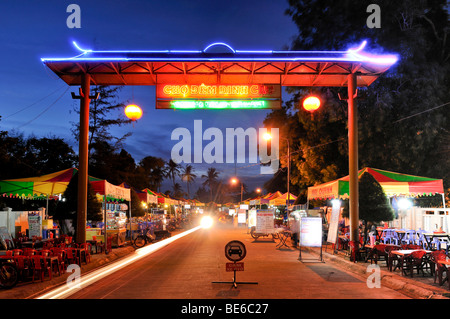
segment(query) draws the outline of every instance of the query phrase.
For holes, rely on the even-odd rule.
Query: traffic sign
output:
[[[229,260],[233,262],[235,262],[240,261],[244,259],[246,255],[246,248],[245,246],[242,242],[235,240],[226,244],[225,249],[225,257]]]
[[[235,262],[231,263],[226,263],[226,270],[227,272],[238,271],[244,271],[244,263],[242,262]]]

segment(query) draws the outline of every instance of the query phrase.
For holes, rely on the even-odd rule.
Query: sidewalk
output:
[[[412,298],[419,299],[449,299],[450,295],[450,290],[446,289],[448,286],[446,282],[442,287],[434,283],[434,277],[429,275],[423,276],[414,274],[414,278],[402,276],[399,271],[393,272],[388,271],[384,261],[380,261],[379,264],[381,272],[381,285],[402,293]],[[331,247],[331,243],[327,246],[322,248],[322,252],[323,260],[332,264],[339,268],[344,269],[364,277],[367,279],[373,272],[369,271],[368,268],[371,264],[366,262],[351,262],[341,250],[334,254]],[[302,248],[302,249],[318,256],[320,255],[320,248]]]

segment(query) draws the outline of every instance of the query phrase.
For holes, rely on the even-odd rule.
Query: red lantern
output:
[[[141,118],[143,113],[140,107],[136,105],[132,104],[128,105],[127,105],[125,109],[125,115],[130,119],[133,121],[135,121]]]
[[[320,106],[320,99],[314,96],[308,96],[303,102],[303,106],[305,110],[309,112],[313,112],[319,108]]]

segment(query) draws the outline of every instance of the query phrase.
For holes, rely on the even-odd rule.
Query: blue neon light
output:
[[[154,51],[150,50],[134,51],[130,50],[114,51],[98,51],[83,49],[73,40],[73,46],[83,53],[71,58],[42,58],[41,62],[62,61],[68,61],[72,60],[81,61],[122,61],[126,62],[131,61],[177,61],[186,62],[191,61],[195,62],[200,61],[240,61],[244,62],[249,61],[262,61],[275,62],[280,61],[303,62],[314,62],[318,61],[335,62],[365,62],[383,65],[390,65],[398,62],[398,57],[394,55],[374,55],[363,51],[367,44],[365,39],[358,47],[349,49],[345,51],[278,51],[262,50],[258,51],[244,50],[234,50],[230,45],[220,42],[213,43],[207,46],[203,51],[189,50],[172,50]],[[183,54],[197,54],[204,53],[213,46],[224,46],[231,50],[235,55],[234,57],[222,57],[218,58],[212,57],[175,57],[177,58],[164,57],[89,57],[93,54],[98,53],[116,53],[127,54],[138,53],[159,54],[157,53],[168,54],[174,53]],[[252,57],[239,57],[238,54],[271,54],[276,56]],[[276,54],[287,54],[291,55],[304,54],[309,56],[299,57],[277,57]],[[314,54],[319,54],[325,56],[314,56]]]
[[[236,53],[236,51],[229,45],[225,43],[219,42],[215,42],[217,43],[213,43],[207,46],[203,51],[204,52],[205,52],[210,48],[214,46],[224,46],[228,48],[234,53]]]

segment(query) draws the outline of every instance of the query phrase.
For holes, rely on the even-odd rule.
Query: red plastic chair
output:
[[[45,259],[41,256],[39,255],[35,255],[30,257],[32,261],[32,273],[33,271],[32,280],[33,284],[34,282],[35,274],[38,273],[41,280],[42,282],[44,279],[46,271],[48,275],[50,280],[52,279],[52,270]]]
[[[44,257],[47,257],[51,255],[51,251],[46,249],[44,249],[39,251],[38,250],[38,255],[40,255]]]
[[[24,248],[23,251],[24,251],[24,255],[26,256],[30,256],[37,255],[37,250],[30,248]]]
[[[424,258],[426,254],[426,252],[422,250],[420,251],[414,251],[405,259],[406,263],[405,267],[409,270],[411,278],[412,277],[413,277],[414,270],[414,266],[416,268],[417,272],[418,275],[421,270],[424,276],[424,268],[426,264],[426,262]]]
[[[446,255],[445,251],[441,250],[439,251],[435,251],[431,253],[431,257],[430,258],[435,267],[431,269],[434,274],[434,283],[436,283],[436,279],[438,279],[439,285],[443,285],[444,282],[449,280],[448,275],[449,277],[449,272],[447,268],[444,266],[438,263],[439,260],[444,260],[446,259]],[[444,273],[447,274],[445,278],[443,277]]]
[[[24,253],[22,249],[15,249],[11,252],[13,252],[13,256],[24,255]]]
[[[67,248],[66,251],[66,259],[68,262],[68,264],[78,264],[81,268],[81,263],[79,258],[77,255],[77,250],[72,248]]]
[[[371,262],[372,264],[372,260],[375,264],[377,264],[379,259],[380,261],[382,257],[386,263],[387,265],[388,263],[388,253],[386,253],[386,244],[378,244],[374,246],[373,251],[373,259],[372,257]]]
[[[92,248],[92,245],[89,243],[84,243],[82,244],[81,244],[79,248],[84,248],[85,252],[86,263],[89,263],[91,261],[91,257],[90,252]]]
[[[13,257],[13,258],[19,273],[19,276],[24,279],[25,278],[29,276],[30,268],[31,270],[30,264],[30,260],[28,256],[18,255],[17,255]]]

